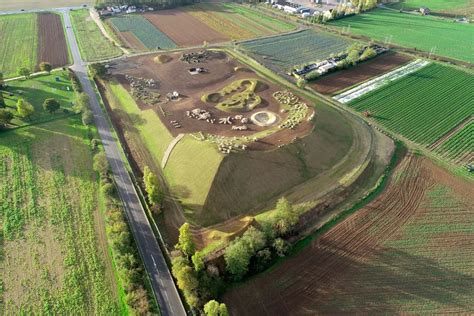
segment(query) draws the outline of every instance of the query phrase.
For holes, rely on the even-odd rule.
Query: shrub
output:
[[[50,63],[46,62],[41,62],[39,66],[40,70],[43,71],[50,73],[51,73],[52,69],[52,65]]]
[[[283,257],[284,257],[289,249],[289,245],[288,242],[287,242],[281,238],[278,238],[274,240],[273,246],[274,248],[278,255],[278,256]]]
[[[114,184],[112,183],[106,183],[101,186],[101,192],[105,195],[110,198],[115,198],[116,196],[116,188]]]
[[[53,98],[49,98],[45,100],[43,104],[43,109],[48,112],[51,113],[52,113],[58,110],[60,106],[59,102],[55,99]]]
[[[108,162],[106,156],[104,152],[99,152],[101,153],[96,154],[93,159],[94,160],[93,165],[94,170],[99,173],[100,173],[102,177],[106,176],[108,172],[109,168]]]
[[[87,126],[87,125],[91,125],[93,122],[93,113],[89,110],[87,110],[82,113],[82,123]]]

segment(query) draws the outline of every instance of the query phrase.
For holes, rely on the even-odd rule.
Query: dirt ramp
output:
[[[37,59],[38,65],[42,62],[49,62],[54,68],[63,66],[68,64],[68,50],[61,18],[59,15],[52,13],[40,13],[38,16],[38,27],[39,33]]]

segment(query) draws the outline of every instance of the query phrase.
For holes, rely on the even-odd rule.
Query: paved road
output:
[[[149,275],[162,315],[187,315],[165,261],[164,256],[158,244],[144,210],[140,202],[130,177],[121,158],[119,149],[108,124],[105,114],[99,104],[95,92],[87,75],[87,69],[85,64],[80,55],[76,39],[71,24],[70,18],[67,9],[57,10],[63,13],[66,27],[66,31],[74,61],[72,68],[77,75],[82,85],[84,91],[90,96],[91,106],[97,128],[103,144],[115,181],[117,185],[119,194],[123,202],[126,214],[146,269]]]

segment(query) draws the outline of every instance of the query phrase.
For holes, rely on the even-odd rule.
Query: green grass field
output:
[[[474,26],[471,24],[463,24],[429,16],[422,16],[381,9],[377,9],[370,12],[338,20],[329,24],[347,30],[350,25],[350,32],[355,34],[362,35],[381,41],[391,39],[391,43],[410,48],[414,48],[428,52],[434,49],[435,54],[452,58],[472,63],[474,62],[474,55],[472,49],[472,35],[474,32]]]
[[[472,115],[474,110],[474,90],[470,87],[474,86],[474,77],[470,74],[457,69],[439,64],[431,64],[398,80],[360,97],[348,104],[360,112],[368,110],[372,113],[373,119],[386,126],[391,130],[404,136],[411,140],[424,145],[429,145],[451,130],[468,117]]]
[[[18,68],[25,67],[33,71],[37,63],[37,49],[38,41],[37,18],[36,14],[0,15],[0,70],[4,75],[5,78],[18,76]]]
[[[114,17],[109,20],[119,32],[132,32],[139,41],[146,47],[151,50],[154,50],[158,48],[163,49],[170,49],[178,47],[168,36],[159,30],[145,18],[140,15],[125,15],[127,16]]]
[[[242,49],[254,56],[265,64],[275,67],[286,73],[294,65],[326,58],[331,54],[341,52],[351,45],[351,41],[326,33],[318,32],[310,30],[306,30],[300,32],[276,37],[260,39],[245,42],[240,45]]]
[[[8,0],[0,0],[0,10],[9,10],[32,9],[45,9],[62,7],[75,6],[80,6],[84,4],[93,6],[96,2],[93,0],[14,0],[16,1]]]
[[[468,124],[458,131],[448,139],[439,147],[434,150],[446,158],[458,162],[473,162],[474,156],[474,122],[472,119]],[[468,156],[470,153],[470,157]]]
[[[73,11],[70,11],[70,14],[74,30],[83,59],[87,61],[95,61],[103,59],[116,57],[122,55],[122,51],[117,47],[114,46],[108,39],[104,37],[97,25],[90,17],[88,10],[77,10]]]
[[[99,194],[99,181],[92,167],[92,155],[87,128],[83,126],[79,115],[48,123],[0,133],[0,225],[2,234],[1,259],[2,268],[0,293],[2,303],[0,307],[5,314],[110,315],[118,315],[120,311],[117,287],[107,248],[104,224],[100,219]]]
[[[71,114],[70,110],[75,97],[70,81],[68,77],[68,71],[54,71],[51,75],[43,75],[31,78],[27,80],[16,80],[8,82],[8,87],[3,90],[3,94],[7,110],[11,111],[15,116],[10,127],[15,127],[33,124],[63,117]],[[16,108],[17,101],[20,97],[33,105],[35,112],[29,120],[19,117]],[[53,98],[60,102],[61,108],[55,112],[51,114],[45,111],[42,106],[45,99]],[[67,91],[68,86],[71,91]],[[55,80],[59,77],[59,81]]]
[[[428,0],[430,1],[424,0],[403,0],[390,6],[398,9],[402,8],[405,10],[414,9],[418,9],[421,7],[428,7],[431,11],[438,12],[449,12],[453,11],[455,12],[459,12],[459,9],[466,8],[472,5],[472,1],[468,0]]]

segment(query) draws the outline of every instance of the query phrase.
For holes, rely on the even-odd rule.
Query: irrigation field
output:
[[[351,101],[347,104],[359,111],[370,111],[373,118],[393,131],[423,145],[428,145],[434,142],[473,114],[474,110],[474,76],[455,68],[438,64],[430,64],[411,74]]]
[[[469,163],[474,162],[474,120],[471,120],[468,124],[458,131],[438,147],[434,150],[440,154],[447,159],[460,163]]]
[[[31,127],[0,133],[0,223],[2,228],[0,301],[3,314],[16,315],[54,314],[59,315],[121,315],[118,290],[108,252],[101,210],[105,211],[100,198],[99,181],[92,167],[93,162],[87,127],[83,126],[79,115],[73,117]]]
[[[147,19],[140,15],[125,15],[127,16],[114,17],[109,20],[114,27],[119,32],[131,32],[133,36],[149,50],[162,49],[171,49],[177,47],[176,43],[171,40],[168,36],[159,30],[151,23]]]
[[[93,61],[120,56],[122,52],[119,48],[114,46],[108,39],[104,37],[97,25],[91,18],[88,10],[75,10],[70,12],[71,19],[82,57],[87,61]]]
[[[434,49],[435,54],[474,63],[474,55],[472,49],[472,35],[474,32],[474,25],[470,24],[453,23],[452,21],[437,18],[430,16],[422,16],[381,9],[377,9],[370,12],[338,20],[330,24],[347,30],[350,25],[350,32],[383,41],[390,38],[392,43],[410,48],[415,48],[429,52]]]
[[[326,33],[309,30],[305,30],[300,32],[269,38],[260,39],[243,42],[240,46],[246,51],[261,61],[268,65],[272,65],[282,71],[286,72],[294,65],[315,60],[327,58],[330,54],[341,52],[351,45],[351,41]]]

